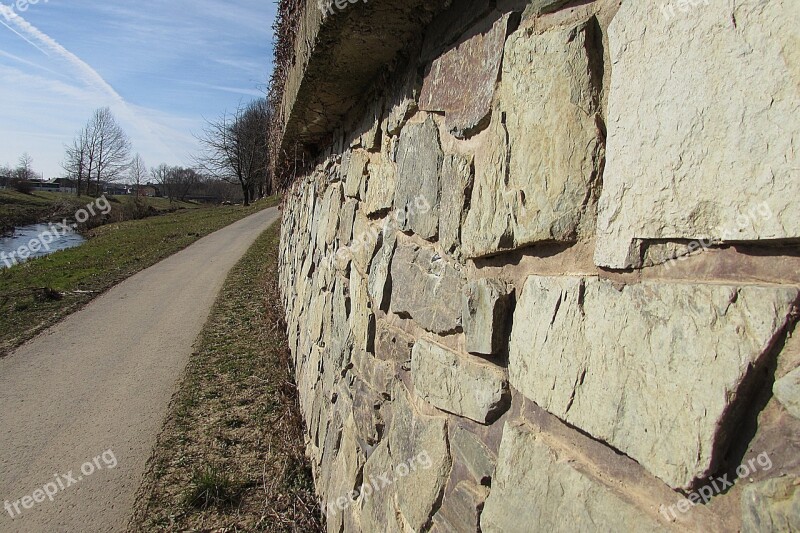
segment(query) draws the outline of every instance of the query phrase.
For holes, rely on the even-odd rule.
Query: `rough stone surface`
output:
[[[462,272],[457,268],[456,264],[440,256],[430,249],[407,244],[398,244],[391,267],[392,287],[391,310],[396,313],[408,315],[429,331],[440,334],[454,331],[461,326],[461,292],[464,281]]]
[[[483,509],[485,501],[489,493],[489,488],[467,481],[461,481],[444,499],[442,507],[434,520],[438,527],[437,531],[450,533],[478,532],[480,525],[480,514]]]
[[[379,321],[377,327],[375,353],[378,358],[382,360],[403,364],[411,361],[412,349],[415,342],[415,338],[399,329],[389,325],[382,321]]]
[[[394,162],[385,159],[385,156],[382,155],[377,157],[373,156],[368,166],[368,187],[366,193],[365,208],[367,215],[372,216],[390,209],[394,202],[394,197],[396,185],[396,167]]]
[[[438,234],[440,191],[439,179],[442,166],[443,156],[440,144],[438,128],[432,118],[428,117],[423,123],[410,124],[401,131],[397,159],[398,169],[395,196],[395,207],[401,214],[398,218],[400,230],[412,232],[427,240],[435,240]]]
[[[796,418],[800,418],[800,367],[792,371],[788,374],[774,383],[773,390],[774,395],[789,413]]]
[[[569,242],[576,239],[582,220],[593,213],[591,200],[602,148],[595,120],[598,90],[591,76],[594,60],[594,28],[589,22],[576,28],[551,30],[537,36],[521,29],[508,38],[502,70],[502,82],[498,91],[499,108],[494,112],[484,145],[476,155],[476,178],[471,203],[462,232],[463,248],[468,257],[491,255],[499,251],[547,241]]]
[[[515,327],[511,337],[509,370],[511,384],[546,410],[626,453],[673,487],[689,487],[697,479],[712,473],[717,459],[714,454],[730,406],[751,365],[757,364],[786,324],[799,290],[792,288],[738,287],[719,285],[644,283],[617,289],[608,281],[570,277],[551,278],[532,276],[526,282],[514,315]]]
[[[451,450],[454,456],[454,460],[462,463],[466,466],[476,483],[488,485],[494,475],[496,461],[496,457],[481,443],[477,436],[468,430],[460,426],[456,426],[451,432],[450,439]]]
[[[798,130],[800,126],[800,101],[796,29],[800,23],[800,11],[795,0],[760,1],[746,0],[735,2],[707,2],[685,13],[668,3],[673,12],[659,13],[648,3],[624,2],[609,29],[610,51],[613,68],[608,108],[608,158],[598,216],[597,265],[615,268],[639,266],[641,239],[693,239],[713,237],[734,241],[800,238],[800,214],[793,202],[800,196]],[[772,215],[765,218],[757,209],[764,202]],[[693,36],[676,42],[677,35]]]
[[[446,443],[446,418],[429,416],[418,413],[412,404],[403,385],[398,385],[398,389],[395,393],[395,406],[391,430],[388,438],[393,464],[392,469],[380,473],[396,471],[400,464],[410,465],[411,459],[415,459],[416,468],[409,468],[410,472],[407,476],[396,476],[396,505],[405,523],[412,531],[420,531],[431,518],[436,503],[439,499],[449,475],[452,462]]]
[[[485,424],[496,418],[505,409],[508,390],[508,385],[503,371],[495,366],[478,363],[469,356],[459,354],[423,339],[415,344],[412,353],[412,374],[416,396],[424,399],[439,409]]]
[[[461,241],[461,230],[466,208],[470,199],[474,180],[474,169],[473,158],[457,154],[449,154],[444,157],[442,169],[441,184],[441,201],[439,231],[439,241],[444,250],[450,252],[460,247]]]
[[[559,458],[558,454],[528,429],[506,423],[500,448],[496,475],[481,518],[482,531],[489,533],[513,532],[529,530],[545,531],[667,531],[665,527],[616,495],[598,481],[581,473]]]
[[[390,271],[392,259],[397,241],[396,228],[392,225],[385,225],[379,240],[381,244],[377,254],[373,259],[369,274],[369,290],[370,296],[376,309],[388,311],[391,292]]]
[[[793,532],[800,531],[800,477],[787,476],[747,485],[742,493],[742,507],[743,511],[742,524],[742,533],[783,532]]]
[[[484,128],[488,121],[502,58],[504,45],[509,22],[509,15],[505,15],[496,20],[489,19],[469,33],[465,38],[433,61],[424,79],[419,105],[422,110],[429,111],[444,112],[448,129],[455,137],[462,138],[470,136],[477,130]]]
[[[508,329],[508,321],[511,310],[511,298],[505,283],[492,279],[481,279],[469,283],[465,288],[463,300],[463,327],[466,337],[467,351],[474,354],[495,355],[503,350]]]
[[[366,168],[369,161],[369,154],[363,150],[354,150],[346,164],[344,190],[345,195],[352,198],[363,198],[362,192],[364,188],[366,172]]]

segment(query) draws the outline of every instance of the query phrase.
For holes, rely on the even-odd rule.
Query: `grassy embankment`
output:
[[[198,340],[178,393],[174,397],[137,500],[136,511],[130,525],[133,531],[254,531],[315,533],[322,531],[309,465],[304,456],[302,426],[296,392],[289,369],[289,354],[278,288],[277,269],[279,227],[278,222],[261,235],[254,245],[232,270]]]
[[[186,247],[202,237],[269,206],[277,205],[278,197],[272,197],[247,208],[239,206],[219,207],[184,210],[149,218],[105,225],[88,231],[88,242],[79,247],[66,250],[7,269],[0,270],[0,357],[91,300],[117,283]]]
[[[71,218],[76,211],[95,201],[94,197],[50,192],[34,192],[30,194],[25,194],[10,190],[0,190],[0,234],[15,227],[42,222],[60,221],[64,218]],[[199,208],[199,204],[187,202],[171,202],[165,198],[149,198],[143,200],[157,212],[166,212],[182,209]],[[109,197],[114,214],[114,220],[121,220],[126,210],[126,206],[133,203],[134,198],[130,196]]]

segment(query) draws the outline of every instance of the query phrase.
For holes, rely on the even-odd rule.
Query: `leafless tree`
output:
[[[233,114],[226,113],[216,121],[209,121],[204,134],[199,138],[205,150],[197,159],[200,168],[216,178],[233,183],[238,183],[242,190],[245,206],[258,195],[271,194],[271,182],[268,178],[268,148],[267,137],[271,110],[265,98],[260,98],[245,106],[239,106]]]
[[[128,168],[128,178],[131,184],[135,185],[136,197],[138,198],[141,194],[141,186],[146,182],[148,175],[147,168],[143,159],[138,152],[132,159]]]
[[[131,146],[128,136],[117,122],[109,107],[97,109],[85,126],[78,134],[71,145],[66,147],[66,156],[62,166],[66,172],[67,177],[74,179],[78,182],[77,193],[81,194],[82,188],[81,183],[85,180],[88,189],[94,179],[97,194],[101,194],[102,182],[114,182],[124,177],[128,169]]]
[[[169,166],[165,164],[161,164],[150,171],[156,181],[161,185],[163,194],[167,196],[171,201],[179,200],[183,201],[192,191],[195,187],[203,181],[203,177],[194,169],[177,166]]]

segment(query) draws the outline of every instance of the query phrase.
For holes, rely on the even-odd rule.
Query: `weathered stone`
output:
[[[415,245],[398,244],[391,267],[392,287],[391,309],[396,313],[410,316],[420,325],[429,331],[440,334],[456,331],[461,324],[461,292],[464,281],[463,275],[456,265],[427,248],[421,248]]]
[[[316,248],[323,250],[328,246],[332,245],[337,234],[339,219],[339,209],[343,202],[342,195],[342,186],[338,182],[328,187],[325,191],[323,200],[318,205],[319,210],[311,227],[316,230]]]
[[[496,458],[473,433],[460,426],[456,426],[451,432],[450,439],[451,451],[456,461],[464,464],[477,483],[485,484],[493,478],[496,464]]]
[[[349,158],[346,170],[344,188],[345,195],[352,198],[363,198],[362,191],[364,190],[366,171],[367,165],[369,161],[369,154],[365,150],[357,149],[351,152]]]
[[[441,178],[441,201],[439,231],[439,241],[444,250],[450,252],[461,245],[461,229],[474,182],[474,171],[473,158],[457,154],[451,154],[444,157]]]
[[[789,476],[746,485],[742,493],[742,533],[781,532],[793,532],[800,531],[800,478]]]
[[[508,383],[502,370],[492,365],[479,363],[470,356],[458,354],[450,350],[422,339],[415,344],[412,353],[412,376],[414,380],[415,394],[440,409],[485,424],[497,418],[507,406]]]
[[[516,309],[510,345],[509,368],[511,385],[554,415],[621,450],[673,487],[689,487],[696,480],[712,473],[718,459],[716,452],[726,433],[732,403],[743,392],[739,390],[751,366],[759,364],[785,326],[799,291],[794,288],[668,283],[644,283],[617,289],[610,281],[572,277],[551,278],[532,276],[527,280]]]
[[[364,532],[383,531],[390,533],[402,533],[402,529],[396,518],[397,511],[395,505],[397,485],[393,484],[385,486],[380,477],[392,472],[396,466],[389,451],[388,441],[384,439],[375,449],[366,462],[363,471],[364,488],[359,499],[361,525]]]
[[[457,138],[466,138],[486,127],[491,110],[492,102],[499,72],[509,21],[509,14],[496,19],[491,17],[474,27],[464,39],[433,61],[423,81],[419,106],[423,111],[444,112],[448,130]]]
[[[380,407],[383,405],[385,398],[376,391],[371,388],[368,384],[360,379],[356,378],[350,387],[353,397],[353,413],[354,421],[358,436],[368,445],[374,445],[380,441],[382,437],[384,428],[384,421],[380,413]]]
[[[357,270],[353,269],[350,276],[351,312],[350,313],[350,327],[354,341],[354,347],[368,352],[374,351],[375,326],[375,317],[371,307],[368,290],[368,280],[361,275]]]
[[[368,216],[372,216],[390,210],[394,202],[394,197],[396,185],[396,167],[395,163],[386,159],[384,155],[372,157],[368,166],[368,185],[366,193],[365,207],[364,208]]]
[[[576,470],[530,430],[506,423],[501,443],[496,474],[481,517],[482,532],[499,533],[524,531],[669,531],[663,525],[617,495],[608,487]]]
[[[681,3],[666,3],[657,14],[652,5],[640,2],[623,2],[608,31],[613,72],[608,103],[608,157],[599,207],[596,264],[617,269],[639,265],[641,240],[719,238],[730,241],[800,238],[800,213],[794,204],[800,194],[798,132],[800,128],[800,97],[796,56],[796,29],[800,23],[800,13],[795,0],[779,0],[766,3],[752,1],[738,2],[734,8],[727,2],[706,2],[687,13],[680,12]],[[693,35],[676,47],[675,35]]]
[[[398,135],[410,117],[418,110],[417,97],[419,89],[419,79],[416,66],[416,62],[411,61],[398,83],[393,85],[393,92],[389,100],[388,115],[384,124],[386,134],[391,135]]]
[[[376,357],[382,360],[403,364],[411,361],[412,348],[415,342],[414,337],[397,328],[391,326],[382,321],[378,321],[375,350]]]
[[[443,520],[440,526],[440,531],[450,533],[478,533],[480,526],[480,514],[483,509],[485,501],[489,494],[489,488],[467,481],[463,481],[458,483],[451,493],[446,496],[438,514]]]
[[[343,518],[355,501],[353,497],[354,493],[358,488],[357,483],[366,459],[362,450],[356,440],[356,427],[352,415],[345,421],[337,446],[330,439],[326,445],[326,452],[332,448],[335,449],[335,454],[327,460],[323,459],[323,465],[330,464],[330,470],[324,477],[328,484],[324,492],[328,531],[334,533],[341,531]],[[339,507],[340,502],[346,504]]]
[[[502,81],[498,90],[498,108],[493,113],[491,124],[482,145],[476,153],[476,178],[471,203],[462,232],[463,250],[468,257],[486,256],[500,251],[548,241],[573,242],[584,225],[593,222],[593,190],[598,175],[602,146],[596,124],[598,105],[598,89],[592,75],[596,57],[594,26],[588,22],[575,28],[550,30],[538,35],[531,35],[531,29],[520,29],[508,37],[502,69]]]
[[[420,531],[432,516],[434,507],[439,500],[443,491],[451,469],[451,459],[447,447],[447,439],[446,418],[426,416],[418,413],[409,398],[408,393],[402,384],[398,384],[395,396],[392,424],[388,439],[393,465],[392,469],[396,474],[396,504],[405,522],[412,531]],[[405,465],[409,475],[401,476],[401,465]]]
[[[347,199],[341,209],[339,215],[339,224],[337,237],[339,241],[339,246],[347,246],[350,242],[352,238],[353,228],[355,218],[355,214],[359,203],[353,199]]]
[[[492,279],[480,279],[470,283],[465,287],[463,303],[463,326],[466,337],[466,343],[467,351],[474,354],[495,355],[501,352],[504,348],[508,329],[508,320],[511,309],[511,298],[505,283]]]
[[[773,386],[773,393],[778,400],[791,415],[800,419],[800,366],[782,378],[776,381]]]
[[[388,311],[391,293],[390,272],[391,264],[397,240],[396,228],[392,225],[385,225],[380,238],[380,248],[372,262],[369,274],[369,293],[374,305],[376,309]]]
[[[352,359],[354,371],[359,377],[369,384],[371,388],[385,397],[389,398],[394,387],[396,374],[394,365],[389,362],[378,359],[374,357],[369,353],[362,350],[355,350]]]
[[[380,234],[383,228],[371,222],[360,209],[356,214],[353,232],[353,240],[350,247],[347,249],[337,251],[337,256],[351,257],[357,269],[361,272],[368,272],[371,260],[374,257],[380,243]]]
[[[438,128],[430,115],[424,122],[407,125],[401,132],[398,151],[398,169],[395,196],[395,208],[401,213],[398,217],[399,228],[403,231],[410,231],[427,240],[434,240],[438,234],[440,191],[439,177],[441,171],[443,156],[440,145]]]

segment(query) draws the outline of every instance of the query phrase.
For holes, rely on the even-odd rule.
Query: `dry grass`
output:
[[[173,399],[167,420],[155,448],[130,527],[134,531],[232,531],[314,532],[323,530],[309,466],[304,454],[304,443],[296,389],[291,378],[290,363],[277,278],[279,227],[277,223],[263,234],[230,274],[201,335],[179,391]]]

